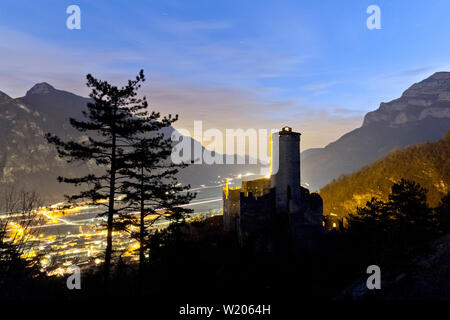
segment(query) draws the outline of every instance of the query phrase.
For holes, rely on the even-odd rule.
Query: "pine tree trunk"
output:
[[[109,203],[108,207],[107,230],[107,241],[105,253],[104,274],[104,283],[105,289],[108,293],[110,290],[110,271],[111,267],[112,247],[113,218],[114,218],[115,179],[116,171],[116,136],[114,128],[115,124],[116,107],[114,113],[113,122],[111,126],[112,136],[112,148],[111,157],[110,178]]]
[[[109,202],[109,206],[107,224],[107,242],[105,254],[104,275],[105,287],[108,292],[110,288],[110,271],[111,267],[112,247],[112,238],[113,226],[114,204],[114,195],[115,197],[114,190],[115,186],[114,182],[115,178],[115,171],[111,173],[110,191]]]
[[[138,292],[142,293],[142,287],[143,283],[144,263],[145,256],[144,255],[144,240],[145,230],[144,217],[145,219],[144,212],[145,207],[144,188],[144,170],[142,166],[141,172],[142,176],[141,181],[141,185],[140,206],[141,204],[140,213],[140,226],[139,245],[140,243],[139,252],[139,280],[140,291]]]

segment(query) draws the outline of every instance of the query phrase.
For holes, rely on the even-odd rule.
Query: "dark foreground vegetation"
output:
[[[450,247],[450,221],[450,195],[445,196],[438,207],[432,209],[427,205],[425,189],[413,182],[402,180],[393,185],[389,200],[384,202],[374,199],[349,218],[345,228],[324,233],[319,250],[294,255],[283,253],[257,254],[250,248],[241,248],[238,244],[235,235],[222,232],[222,216],[182,223],[174,223],[167,229],[153,235],[150,244],[150,255],[143,265],[144,273],[139,274],[139,265],[117,260],[112,268],[110,292],[105,293],[103,283],[103,269],[98,267],[81,270],[81,290],[69,290],[66,286],[66,278],[48,277],[27,262],[19,258],[3,243],[1,260],[0,293],[2,299],[19,300],[23,299],[77,301],[105,298],[105,294],[112,299],[138,299],[176,303],[239,301],[261,303],[282,299],[296,299],[322,301],[354,299],[450,299],[448,287],[449,264],[441,265],[439,269],[427,270],[419,266],[431,262],[427,257],[431,254],[434,258],[448,254],[441,246]],[[354,287],[367,280],[366,267],[374,264],[379,265],[382,271],[383,290],[355,292]]]

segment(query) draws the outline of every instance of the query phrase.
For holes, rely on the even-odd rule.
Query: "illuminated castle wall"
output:
[[[300,133],[294,132],[288,127],[284,127],[281,131],[272,135],[271,146],[271,173],[270,178],[263,178],[250,181],[242,181],[242,187],[234,189],[226,185],[223,189],[223,222],[225,230],[236,232],[242,245],[252,243],[258,250],[271,252],[274,240],[271,236],[271,225],[283,223],[286,225],[286,234],[293,241],[295,246],[310,246],[314,239],[314,235],[323,231],[323,207],[321,197],[315,193],[311,193],[300,185]]]

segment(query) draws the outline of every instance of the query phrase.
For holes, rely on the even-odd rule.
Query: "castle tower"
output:
[[[295,132],[289,127],[285,127],[277,133],[272,134],[271,147],[271,187],[276,187],[276,208],[278,213],[286,213],[296,211],[300,205],[300,133]]]

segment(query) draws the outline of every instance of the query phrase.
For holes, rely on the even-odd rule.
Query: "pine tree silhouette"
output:
[[[121,175],[130,177],[123,182],[121,193],[127,196],[123,199],[128,202],[128,210],[121,216],[124,229],[130,225],[139,228],[137,233],[132,232],[132,236],[137,239],[139,246],[139,275],[141,279],[138,283],[143,283],[142,279],[145,259],[145,251],[149,248],[150,232],[155,223],[162,219],[168,219],[174,221],[184,220],[185,215],[193,211],[179,206],[189,203],[196,195],[187,191],[191,186],[182,186],[178,181],[176,175],[180,169],[188,164],[174,164],[170,159],[172,148],[172,142],[170,138],[166,138],[160,130],[162,126],[168,126],[178,119],[176,117],[161,123],[152,120],[149,124],[150,129],[146,135],[136,138],[133,147],[133,152],[126,157],[126,165],[119,171]],[[139,212],[138,218],[133,214],[134,210]]]
[[[66,197],[72,202],[83,199],[88,199],[106,207],[106,211],[100,215],[107,217],[106,227],[107,233],[104,267],[104,282],[106,290],[110,290],[110,280],[111,260],[113,251],[112,241],[115,218],[126,208],[116,197],[123,188],[124,181],[130,177],[123,175],[122,170],[128,165],[127,158],[134,150],[136,137],[159,127],[168,126],[173,120],[170,115],[160,120],[160,113],[147,111],[148,104],[146,97],[137,98],[137,92],[145,78],[143,70],[138,75],[134,80],[129,80],[127,84],[121,88],[95,78],[91,74],[87,74],[87,85],[91,90],[90,97],[93,101],[87,104],[87,111],[83,111],[84,121],[80,121],[72,118],[70,120],[71,125],[80,132],[86,133],[87,138],[82,141],[63,141],[58,137],[50,133],[45,134],[48,142],[55,145],[60,157],[65,158],[67,162],[89,162],[95,164],[100,170],[78,177],[58,177],[58,181],[87,187],[77,194]],[[107,203],[98,202],[107,198]]]

